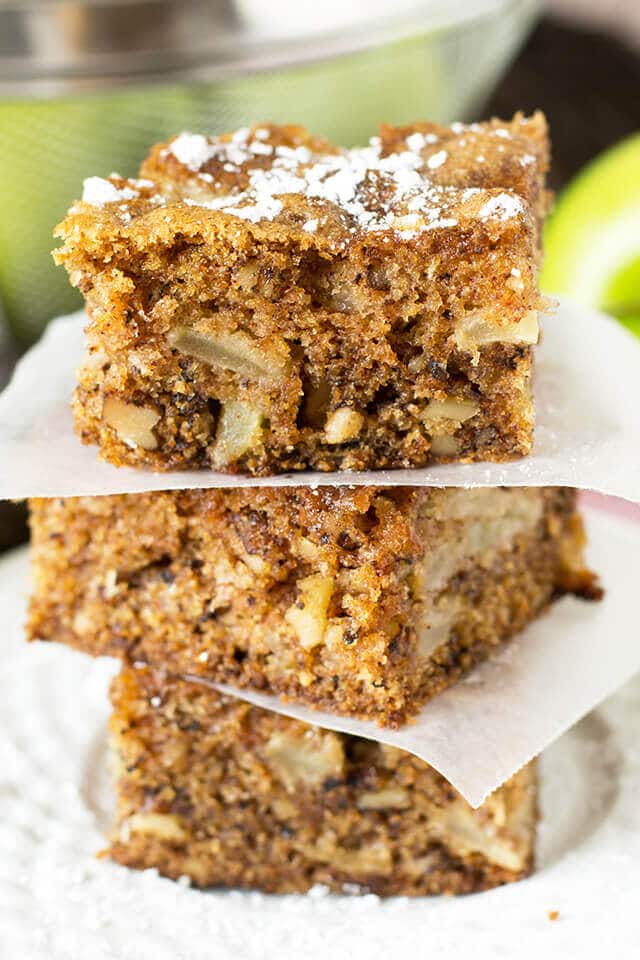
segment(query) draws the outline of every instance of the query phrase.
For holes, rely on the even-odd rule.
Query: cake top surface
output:
[[[256,126],[213,138],[187,132],[153,148],[141,169],[141,180],[91,177],[85,181],[83,203],[101,210],[108,209],[124,227],[152,208],[176,205],[226,216],[254,224],[276,223],[312,236],[322,236],[344,244],[354,237],[375,233],[408,240],[426,231],[463,226],[469,222],[508,223],[539,215],[540,180],[547,163],[546,123],[540,113],[529,119],[517,115],[512,121],[442,127],[424,123],[401,128],[387,126],[363,148],[341,149],[297,126]]]

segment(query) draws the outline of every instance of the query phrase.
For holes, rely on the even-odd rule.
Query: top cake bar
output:
[[[385,126],[366,148],[342,150],[296,126],[262,126],[214,138],[186,133],[152,149],[137,180],[88,178],[83,196],[56,231],[64,242],[55,255],[85,296],[88,310],[87,350],[74,400],[75,425],[84,442],[99,445],[102,456],[117,465],[147,465],[157,470],[203,468],[262,475],[302,469],[335,470],[420,466],[439,461],[504,460],[528,454],[532,439],[531,348],[538,338],[540,229],[548,198],[543,182],[548,164],[547,128],[542,114],[528,118],[446,127],[425,123],[400,128]]]

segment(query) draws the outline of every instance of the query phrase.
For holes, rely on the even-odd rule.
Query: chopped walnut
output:
[[[161,415],[155,409],[135,405],[110,396],[104,401],[102,418],[104,422],[114,429],[120,439],[128,446],[132,448],[140,447],[146,450],[153,450],[157,448],[158,442],[153,430],[154,426],[160,421]]]
[[[128,818],[123,824],[121,830],[127,833],[137,832],[160,838],[164,840],[179,842],[183,842],[189,837],[189,833],[182,825],[178,817],[170,814],[150,813],[136,813]]]
[[[334,587],[334,578],[320,575],[312,575],[298,581],[298,599],[288,610],[285,617],[297,633],[300,644],[305,650],[309,650],[321,643],[327,626],[327,614]]]
[[[466,400],[460,400],[451,396],[441,400],[431,400],[422,415],[422,420],[427,423],[441,419],[455,421],[461,423],[477,415],[480,411],[480,406],[472,401]]]
[[[355,438],[360,432],[364,423],[364,417],[358,412],[349,407],[341,407],[331,413],[327,418],[325,425],[325,439],[328,444],[338,444],[346,442]]]

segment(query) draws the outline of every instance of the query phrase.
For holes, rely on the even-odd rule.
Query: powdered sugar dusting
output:
[[[212,147],[207,138],[199,134],[182,133],[173,141],[169,149],[176,159],[181,163],[193,171],[197,171],[209,160],[212,155]]]
[[[282,212],[283,206],[282,201],[273,196],[264,196],[252,205],[239,206],[231,204],[229,197],[213,198],[207,201],[198,201],[190,199],[185,199],[186,205],[205,207],[212,210],[219,210],[245,220],[256,223],[263,220],[274,220]]]
[[[482,191],[473,188],[464,190],[434,183],[428,173],[442,166],[448,159],[447,150],[441,150],[424,159],[422,152],[439,140],[433,133],[414,133],[405,139],[406,148],[384,155],[380,138],[374,136],[366,147],[330,153],[314,153],[307,145],[293,146],[267,143],[268,131],[262,127],[253,132],[243,127],[230,138],[206,138],[199,135],[180,134],[168,148],[178,160],[202,178],[208,176],[199,169],[211,160],[216,160],[225,172],[243,172],[249,181],[244,188],[229,189],[209,197],[199,195],[185,201],[191,205],[221,211],[255,223],[276,218],[283,210],[282,196],[303,195],[306,199],[335,204],[352,220],[351,230],[377,231],[392,230],[407,239],[429,229],[450,229],[458,224],[458,218],[451,215],[460,201],[467,202]],[[524,205],[514,195],[500,194],[513,202],[494,198],[493,206],[485,205],[480,219],[494,216],[503,219],[523,213]],[[311,217],[302,228],[309,233],[317,231],[317,218]],[[270,158],[269,165],[255,165],[255,157]]]
[[[347,233],[388,231],[407,240],[428,230],[453,228],[459,224],[461,204],[465,217],[504,220],[522,215],[527,207],[517,195],[505,192],[492,196],[489,191],[435,183],[429,174],[446,164],[450,153],[444,149],[428,153],[440,139],[435,133],[411,133],[397,149],[387,153],[379,136],[372,138],[366,147],[324,153],[306,145],[278,143],[267,128],[240,128],[230,137],[206,137],[200,134],[180,133],[164,151],[197,176],[197,187],[189,180],[182,199],[189,205],[219,211],[253,223],[276,220],[285,210],[284,197],[302,196],[310,207],[302,229],[308,233],[316,233],[319,221],[314,206],[328,204],[339,209]],[[123,189],[93,177],[84,199],[97,205],[124,197]],[[455,123],[451,129],[458,133],[472,129]],[[222,174],[236,175],[236,181],[222,178]]]
[[[273,148],[270,144],[264,143],[256,139],[250,146],[250,150],[252,154],[258,155],[262,155],[267,156],[273,154]]]
[[[514,194],[503,192],[488,200],[480,209],[479,216],[482,219],[496,218],[502,220],[511,219],[524,212],[524,204],[521,198]]]
[[[424,148],[426,146],[434,144],[438,141],[438,137],[434,134],[428,134],[417,132],[408,136],[405,141],[409,150],[416,153],[420,153]]]
[[[82,200],[92,205],[100,207],[107,203],[116,202],[126,200],[137,199],[140,195],[139,191],[128,186],[119,188],[109,180],[96,176],[84,179]]]
[[[220,157],[222,141],[217,138],[210,139],[200,134],[193,134],[184,132],[177,136],[171,143],[168,150],[177,160],[193,172],[197,172],[212,159]],[[232,165],[232,169],[248,160],[249,154],[247,150],[247,144],[250,132],[248,128],[239,128],[229,141],[224,142],[224,152],[228,161]],[[253,153],[257,154],[266,150],[270,152],[270,147],[256,138]]]
[[[431,169],[435,169],[439,167],[446,162],[448,155],[446,150],[442,150],[430,156],[427,162],[427,166]]]

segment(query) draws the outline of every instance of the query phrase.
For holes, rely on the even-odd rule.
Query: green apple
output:
[[[640,134],[636,134],[596,158],[563,192],[545,230],[545,263],[541,279],[542,288],[547,293],[565,295],[577,302],[597,308],[616,317],[640,337]]]

